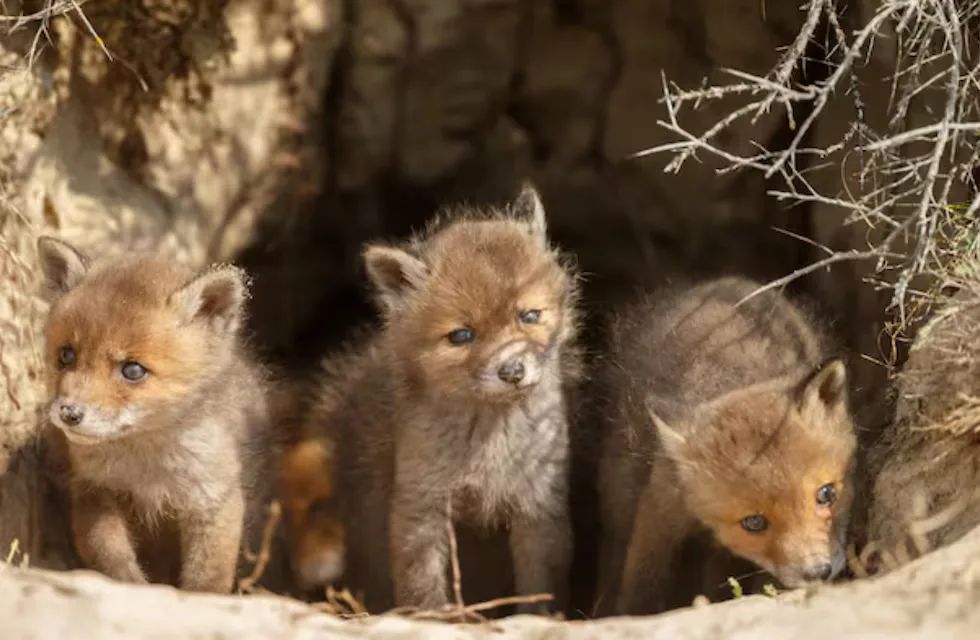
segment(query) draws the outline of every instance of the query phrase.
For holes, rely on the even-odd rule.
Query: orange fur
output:
[[[435,385],[447,397],[477,397],[486,400],[513,401],[515,390],[502,385],[484,385],[483,381],[494,376],[500,350],[506,345],[520,343],[538,353],[543,353],[556,341],[566,341],[574,328],[574,308],[569,297],[571,288],[569,273],[551,252],[541,250],[520,222],[506,219],[477,220],[459,221],[432,235],[426,250],[426,261],[430,265],[425,296],[408,303],[408,308],[387,326],[396,356],[409,364],[409,375],[424,386]],[[473,330],[477,337],[473,344],[462,349],[446,341],[448,332],[464,326]],[[534,325],[516,322],[516,312],[528,309],[540,310],[542,319]]]
[[[766,391],[734,393],[730,404],[715,416],[715,428],[677,452],[681,476],[686,480],[688,506],[714,534],[718,542],[731,551],[780,576],[793,587],[802,579],[794,573],[803,569],[814,559],[826,555],[835,515],[847,512],[852,497],[848,480],[854,444],[849,438],[837,437],[833,430],[812,426],[817,417],[805,415],[783,391]],[[749,533],[740,524],[741,518],[754,513],[764,514],[769,521],[769,528],[762,534]],[[837,500],[829,508],[816,504],[814,498],[818,488],[831,483],[837,492]]]
[[[678,286],[637,301],[614,320],[611,356],[602,378],[608,398],[599,481],[604,532],[598,607],[601,612],[652,613],[689,603],[697,593],[725,584],[726,575],[708,575],[748,560],[789,587],[835,576],[846,566],[844,543],[849,517],[855,436],[847,401],[847,376],[843,361],[828,357],[829,346],[812,319],[778,293],[768,292],[740,303],[761,285],[741,278],[725,278],[693,286]],[[700,549],[696,560],[682,560],[680,550],[691,542]],[[765,523],[758,530],[746,518]]]
[[[45,347],[50,395],[48,416],[67,453],[73,537],[82,563],[113,578],[130,582],[165,581],[190,590],[229,592],[239,569],[241,544],[255,548],[272,487],[268,480],[276,451],[268,426],[267,379],[263,368],[248,356],[239,338],[246,288],[244,273],[233,267],[219,267],[200,274],[164,257],[145,254],[126,254],[93,262],[65,242],[45,237],[37,243],[52,303],[45,329]],[[142,378],[126,378],[134,365],[143,369]]]
[[[308,589],[334,583],[344,574],[344,532],[336,505],[333,477],[333,451],[331,443],[324,439],[306,439],[286,449],[280,469],[280,495],[294,570],[301,588]]]
[[[508,207],[482,212],[462,206],[403,244],[371,244],[364,251],[365,267],[384,319],[383,331],[364,334],[347,352],[328,358],[309,422],[336,439],[339,494],[347,536],[347,587],[364,594],[363,603],[372,613],[396,606],[438,607],[450,601],[448,525],[505,531],[513,566],[513,593],[554,593],[551,605],[521,604],[522,610],[564,609],[571,549],[568,498],[569,437],[565,393],[575,386],[580,364],[576,346],[578,282],[575,273],[548,240],[543,206],[534,188],[527,184]]]

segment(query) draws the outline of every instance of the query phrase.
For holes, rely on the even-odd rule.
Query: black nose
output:
[[[525,368],[523,362],[518,358],[514,358],[504,363],[498,370],[498,377],[503,381],[510,384],[517,384],[521,382],[525,375]]]
[[[59,406],[59,415],[62,421],[67,425],[74,426],[80,423],[84,416],[84,409],[78,405],[74,404],[67,404]]]
[[[830,578],[832,573],[832,566],[830,562],[825,562],[821,563],[816,563],[808,566],[804,569],[803,574],[804,579],[808,581],[824,581]]]

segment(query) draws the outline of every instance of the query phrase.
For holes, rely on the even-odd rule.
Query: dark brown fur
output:
[[[726,574],[735,569],[731,556],[751,561],[774,574],[788,586],[795,586],[818,567],[844,568],[843,543],[850,499],[849,477],[855,440],[846,402],[845,370],[840,360],[829,360],[826,343],[803,313],[776,292],[765,292],[735,308],[735,304],[761,286],[743,278],[724,278],[696,286],[679,286],[638,301],[613,322],[611,351],[604,376],[608,405],[599,483],[604,536],[599,585],[599,612],[645,614],[687,604],[706,587],[725,587]],[[679,570],[680,551],[703,533],[709,533],[719,547],[700,545],[693,560]],[[825,483],[834,483],[839,498],[830,508],[817,506],[815,493]],[[754,534],[743,529],[739,521],[757,512],[769,520],[768,530]],[[708,582],[683,585],[680,579],[698,575]]]
[[[246,291],[244,276],[236,267],[222,267],[198,275],[176,262],[152,255],[128,254],[92,262],[65,242],[42,237],[37,243],[53,304],[45,328],[45,355],[50,375],[51,400],[48,416],[67,453],[73,538],[82,564],[119,580],[137,583],[152,581],[169,582],[189,590],[227,592],[232,589],[243,543],[256,550],[271,493],[276,447],[268,426],[267,377],[263,368],[248,356],[238,335]],[[141,381],[131,382],[121,375],[122,364],[137,361],[149,371]],[[85,414],[76,425],[65,420],[69,406]],[[64,363],[60,351],[64,346],[74,349],[74,362]]]
[[[575,379],[578,359],[572,345],[576,327],[576,281],[547,244],[543,210],[534,189],[526,188],[508,212],[485,216],[461,215],[400,247],[374,245],[365,251],[365,262],[387,322],[383,331],[328,362],[317,415],[323,424],[339,433],[338,479],[348,541],[348,575],[354,591],[363,590],[369,609],[378,610],[397,605],[436,607],[449,601],[449,547],[447,506],[451,499],[454,521],[489,527],[501,524],[508,529],[517,593],[550,592],[563,607],[570,559],[571,533],[567,512],[568,440],[564,391]],[[520,388],[497,377],[503,362],[520,358],[527,371]],[[476,332],[471,344],[451,345],[447,334],[462,326]],[[538,323],[521,323],[521,311],[541,310]]]

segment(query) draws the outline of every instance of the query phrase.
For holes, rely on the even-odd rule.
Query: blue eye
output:
[[[475,334],[472,330],[465,328],[461,328],[451,331],[447,336],[451,344],[458,346],[468,344],[473,342],[475,338]]]
[[[523,311],[520,315],[520,319],[522,323],[527,324],[537,324],[540,320],[541,314],[541,310],[532,310]]]
[[[816,500],[819,506],[830,506],[836,502],[837,498],[837,490],[833,484],[826,484],[819,488],[816,494]]]
[[[58,352],[58,358],[60,366],[67,367],[73,365],[76,361],[76,353],[72,347],[68,346],[62,346]]]
[[[767,519],[762,514],[752,514],[754,515],[747,516],[740,521],[741,525],[747,532],[754,533],[762,533],[768,528],[769,524]]]
[[[147,369],[137,362],[133,361],[126,361],[121,367],[120,371],[125,380],[132,382],[137,382],[143,379],[147,374]]]

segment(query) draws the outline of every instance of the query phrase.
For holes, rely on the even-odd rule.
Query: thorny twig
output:
[[[114,59],[104,42],[82,9],[87,0],[46,0],[45,5],[42,9],[26,15],[0,15],[0,29],[6,22],[11,25],[4,30],[7,37],[26,27],[36,25],[36,30],[32,39],[30,48],[26,58],[26,67],[28,71],[32,69],[46,42],[50,44],[52,40],[50,28],[51,21],[55,18],[72,14],[76,15],[109,61]]]
[[[980,20],[980,3],[963,0],[881,0],[845,7],[836,0],[808,0],[800,33],[765,77],[726,68],[732,83],[685,90],[662,78],[666,119],[657,123],[675,136],[677,140],[636,153],[634,157],[665,152],[672,157],[664,170],[674,172],[702,152],[721,160],[717,172],[760,171],[768,178],[779,174],[789,189],[770,193],[780,199],[829,204],[847,213],[845,224],[860,223],[868,228],[869,246],[828,256],[766,286],[770,290],[836,261],[874,259],[879,286],[893,288],[892,303],[905,325],[908,301],[928,303],[933,291],[914,291],[910,285],[919,274],[933,275],[940,285],[966,260],[980,260],[980,245],[977,215],[980,210],[980,191],[975,184],[965,203],[951,194],[970,190],[971,174],[980,164],[980,57],[976,27]],[[757,141],[749,154],[724,148],[719,134],[743,122],[755,123],[776,108],[784,112],[793,135],[789,143],[770,150]],[[880,79],[891,84],[884,128],[876,131],[865,122],[866,105],[858,89],[859,72],[873,60],[881,66]],[[850,94],[858,117],[840,138],[815,147],[810,141],[811,131],[830,101]],[[843,150],[845,161],[856,156],[856,167],[841,167],[845,194],[819,192],[804,176],[810,165]],[[741,97],[741,104],[703,132],[692,132],[680,123],[682,112],[735,96]],[[809,83],[799,75],[810,42],[822,37],[825,28],[835,41],[825,58],[831,66],[826,79]],[[848,30],[847,12],[864,11],[859,28]],[[911,110],[919,101],[938,95],[936,108]],[[848,183],[848,171],[860,188],[856,194]],[[894,272],[890,282],[885,282],[884,272]],[[799,123],[796,115],[809,112]]]

